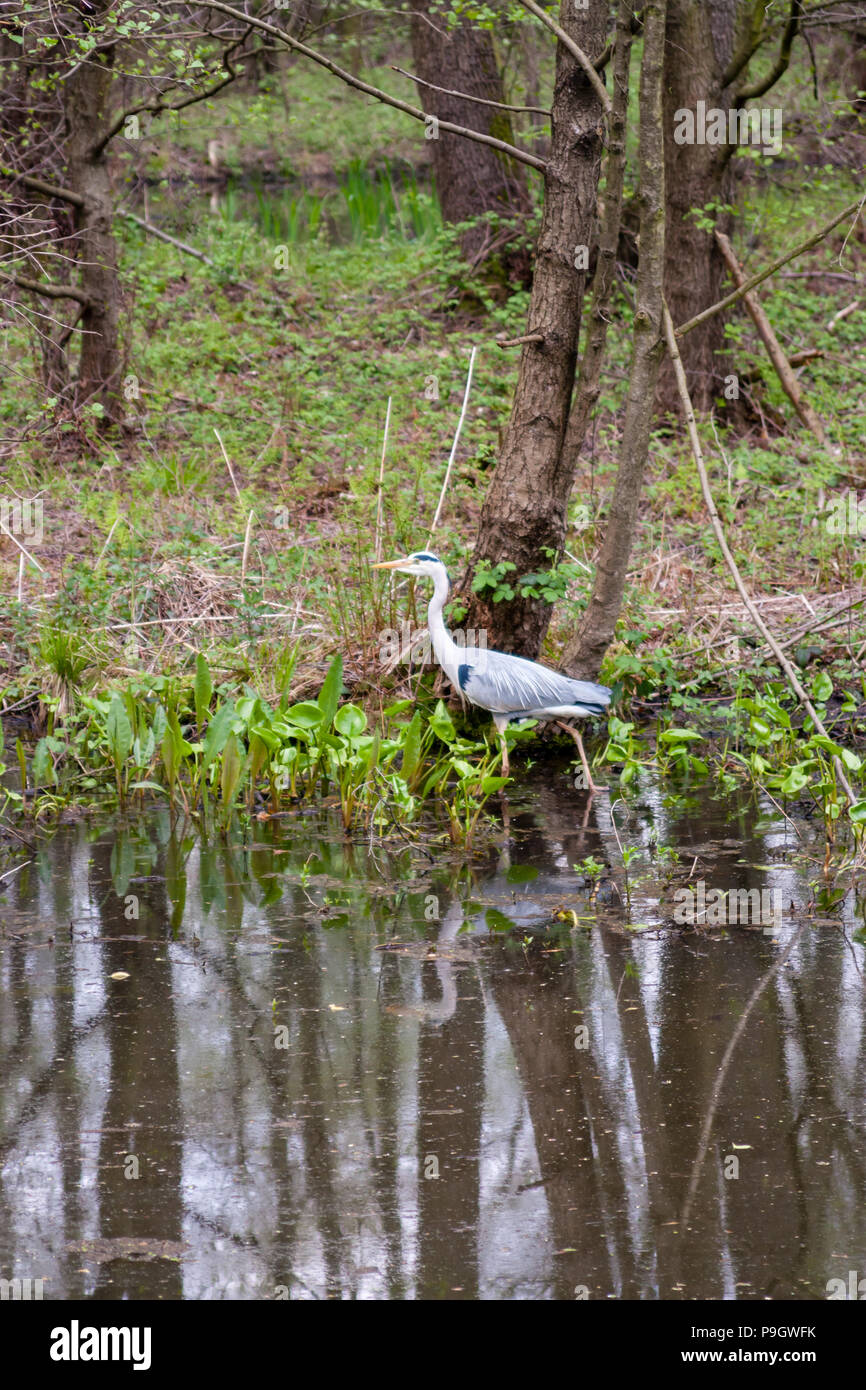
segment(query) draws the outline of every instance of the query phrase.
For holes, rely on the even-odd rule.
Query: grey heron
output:
[[[590,682],[575,680],[528,659],[476,646],[459,646],[446,628],[442,614],[450,589],[450,580],[445,566],[435,554],[423,550],[395,560],[373,564],[371,568],[392,570],[433,579],[434,591],[428,607],[428,629],[436,659],[455,688],[471,703],[490,712],[500,740],[504,775],[509,775],[509,757],[504,731],[511,721],[524,718],[555,721],[576,740],[589,791],[605,790],[594,784],[579,732],[562,720],[603,713],[610,701],[611,691],[606,687]]]

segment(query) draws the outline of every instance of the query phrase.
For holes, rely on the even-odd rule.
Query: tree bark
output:
[[[634,7],[632,0],[619,0],[612,67],[613,91],[610,119],[610,134],[605,166],[605,181],[597,257],[584,351],[579,370],[579,379],[569,416],[563,454],[565,466],[572,475],[576,474],[590,416],[598,400],[616,273],[616,262],[621,226],[625,169],[626,165],[625,134],[628,109],[630,64]]]
[[[578,632],[567,645],[562,658],[563,668],[570,674],[593,679],[613,636],[622,601],[637,519],[653,416],[653,405],[664,347],[663,326],[665,243],[665,183],[662,82],[666,0],[653,0],[644,7],[644,46],[641,72],[639,158],[640,245],[630,376],[617,475],[591,597]]]
[[[82,196],[84,205],[76,211],[77,252],[80,271],[80,288],[89,297],[80,322],[81,342],[75,404],[100,403],[109,421],[119,413],[121,364],[118,334],[120,295],[116,243],[113,232],[114,205],[108,169],[103,152],[94,154],[94,144],[109,118],[109,96],[113,73],[113,50],[104,50],[79,66],[66,83],[67,180],[71,189]]]
[[[482,510],[478,542],[470,566],[467,583],[480,565],[493,565],[506,558],[515,564],[517,576],[551,566],[546,551],[558,558],[564,541],[567,503],[574,476],[563,464],[562,450],[574,380],[578,337],[586,278],[586,258],[592,239],[603,138],[602,106],[580,65],[560,42],[557,49],[550,157],[545,172],[545,197],[526,332],[542,334],[542,342],[524,343],[512,411],[500,456]],[[550,605],[542,600],[517,597],[494,605],[473,593],[466,624],[487,631],[488,645],[535,658],[549,623]],[[563,0],[559,23],[589,57],[597,56],[604,46],[608,7],[594,4],[584,11]]]
[[[787,65],[799,15],[797,4],[791,3],[788,16],[770,13],[763,0],[668,0],[664,129],[668,209],[665,293],[675,326],[683,323],[719,299],[725,264],[712,230],[700,227],[693,210],[731,203],[734,180],[730,161],[737,148],[735,144],[677,143],[677,111],[696,111],[698,102],[725,112],[743,108],[749,95],[759,95],[772,86]],[[680,344],[692,402],[698,411],[708,410],[722,391],[726,374],[725,316],[717,316],[702,325]],[[766,81],[760,80],[751,91],[745,83],[751,53],[763,25],[776,19],[782,24],[772,37],[779,50]],[[664,359],[657,402],[662,409],[679,412],[679,395],[671,361]],[[721,233],[730,235],[732,214],[710,212]],[[774,54],[766,44],[756,52]]]
[[[445,33],[443,14],[430,0],[424,0],[413,8],[410,28],[413,59],[421,107],[431,115],[514,144],[511,118],[508,112],[431,89],[435,86],[464,93],[491,102],[505,103],[504,89],[490,31],[472,27],[472,22],[462,17],[455,28]],[[451,224],[474,222],[461,236],[461,247],[468,260],[477,263],[484,259],[491,245],[491,228],[480,218],[485,212],[522,220],[531,209],[524,168],[503,152],[441,130],[429,141],[438,196],[444,220]],[[523,248],[500,252],[501,259],[512,276],[528,284],[530,269],[529,255]]]

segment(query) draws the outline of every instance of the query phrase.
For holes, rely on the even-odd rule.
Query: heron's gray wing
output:
[[[552,706],[580,705],[601,712],[609,701],[610,691],[605,687],[589,682],[578,681],[523,658],[481,648],[466,648],[462,654],[464,659],[459,668],[460,687],[470,701],[494,713],[529,711]]]

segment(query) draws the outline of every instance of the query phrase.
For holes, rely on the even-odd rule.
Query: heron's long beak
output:
[[[395,569],[411,564],[411,558],[407,556],[402,558],[387,562],[380,562],[371,564],[371,568],[376,569]]]

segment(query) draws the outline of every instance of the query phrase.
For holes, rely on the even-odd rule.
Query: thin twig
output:
[[[551,113],[548,109],[535,106],[524,106],[502,103],[472,95],[468,93],[444,88],[423,79],[391,63],[391,69],[417,84],[445,95],[515,113],[528,113],[539,114],[549,118]]]
[[[22,869],[35,861],[34,860],[24,861],[24,862],[0,875],[0,882],[10,877],[18,872]]]
[[[39,563],[19,541],[2,520],[0,520],[0,529],[9,537],[22,553],[40,572],[45,573],[44,569]]]
[[[477,349],[474,345],[471,351],[467,378],[462,407],[455,434],[442,488],[433,521],[429,532],[428,541],[431,540],[438,524],[454,461],[461,432],[467,409],[473,371]]]
[[[246,528],[242,558],[241,587],[244,587],[245,581],[252,526],[253,521],[255,517],[255,511],[251,509]]]
[[[375,543],[375,557],[377,563],[381,560],[383,482],[392,406],[392,397],[388,396],[379,473],[377,503]]]
[[[232,465],[218,430],[214,426],[213,431],[219,443],[238,501],[242,503],[242,499],[235,476]]]

